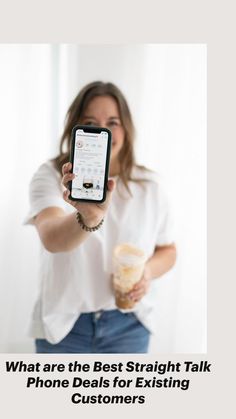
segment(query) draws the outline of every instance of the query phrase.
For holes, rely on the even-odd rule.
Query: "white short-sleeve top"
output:
[[[129,185],[132,195],[128,194],[122,182],[117,178],[117,186],[113,194],[111,202],[102,227],[93,233],[79,246],[71,251],[54,253],[49,252],[42,246],[41,252],[39,296],[35,305],[30,326],[30,336],[38,338],[45,338],[52,343],[57,343],[68,334],[81,313],[115,309],[115,301],[111,283],[112,263],[112,252],[115,246],[122,243],[131,243],[144,250],[148,259],[153,254],[155,247],[173,243],[173,225],[167,198],[159,184],[155,173],[141,170],[135,166],[132,173],[133,178],[147,179],[141,184],[130,180]],[[33,224],[33,218],[42,210],[49,207],[60,207],[67,213],[75,212],[74,208],[63,200],[62,196],[63,188],[60,175],[50,160],[41,165],[33,177],[30,184],[30,210],[24,224]],[[136,306],[133,310],[145,327],[152,331],[155,320],[153,316],[153,293],[155,289],[152,284],[149,291]]]

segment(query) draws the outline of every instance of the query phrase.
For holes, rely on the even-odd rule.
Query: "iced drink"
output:
[[[143,272],[146,259],[145,254],[142,250],[130,244],[125,243],[118,246],[114,249],[113,254],[113,282],[115,293],[116,304],[118,308],[129,309],[135,306],[135,302],[130,299],[128,294],[132,289],[135,284],[141,279]]]

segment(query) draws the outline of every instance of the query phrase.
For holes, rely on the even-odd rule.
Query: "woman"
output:
[[[153,172],[135,164],[133,144],[134,138],[134,130],[131,116],[126,100],[118,88],[113,83],[93,82],[83,88],[69,108],[60,146],[60,154],[52,161],[44,163],[33,177],[30,188],[31,211],[27,222],[34,224],[39,234],[42,244],[41,281],[39,298],[36,304],[31,325],[31,335],[36,338],[36,352],[69,353],[147,353],[150,335],[153,325],[153,303],[150,298],[154,293],[153,281],[169,270],[175,264],[176,252],[172,235],[168,204]],[[106,200],[103,204],[83,203],[69,200],[68,182],[73,179],[69,159],[71,130],[77,124],[101,126],[110,129],[112,133],[112,147]],[[115,304],[114,295],[111,285],[112,265],[112,252],[116,244],[131,242],[144,250],[148,256],[142,277],[129,294],[136,304],[132,311],[118,310]],[[76,212],[80,213],[82,222],[87,228],[77,222]],[[97,231],[86,231],[96,227]]]

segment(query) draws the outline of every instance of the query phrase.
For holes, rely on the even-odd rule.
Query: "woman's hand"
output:
[[[139,302],[148,291],[150,287],[151,281],[151,277],[149,269],[147,265],[145,265],[144,271],[141,279],[136,283],[132,289],[129,294],[129,296],[133,301],[138,302]]]
[[[108,180],[107,187],[107,191],[106,198],[105,202],[101,203],[102,204],[96,203],[90,203],[70,200],[69,197],[68,182],[73,180],[75,176],[74,174],[70,172],[72,165],[69,161],[68,163],[64,164],[62,168],[62,184],[66,189],[63,193],[63,197],[65,201],[72,205],[81,215],[85,224],[90,227],[97,225],[104,217],[109,205],[111,198],[112,192],[115,187],[115,183],[113,179]]]
[[[161,246],[157,246],[153,254],[150,259],[146,262],[144,270],[143,275],[139,282],[137,282],[129,294],[132,299],[136,302],[140,301],[143,296],[148,292],[150,285],[151,281],[155,278],[159,278],[160,277],[167,272],[174,266],[176,259],[176,248],[174,243],[170,244]]]

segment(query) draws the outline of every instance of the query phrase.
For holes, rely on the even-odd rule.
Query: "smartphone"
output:
[[[71,181],[69,186],[70,192],[69,198],[76,201],[97,202],[101,203],[105,201],[109,169],[110,156],[112,136],[110,131],[106,128],[92,126],[78,125],[72,129],[71,153],[70,160],[72,164],[72,171],[75,175],[75,178]]]

